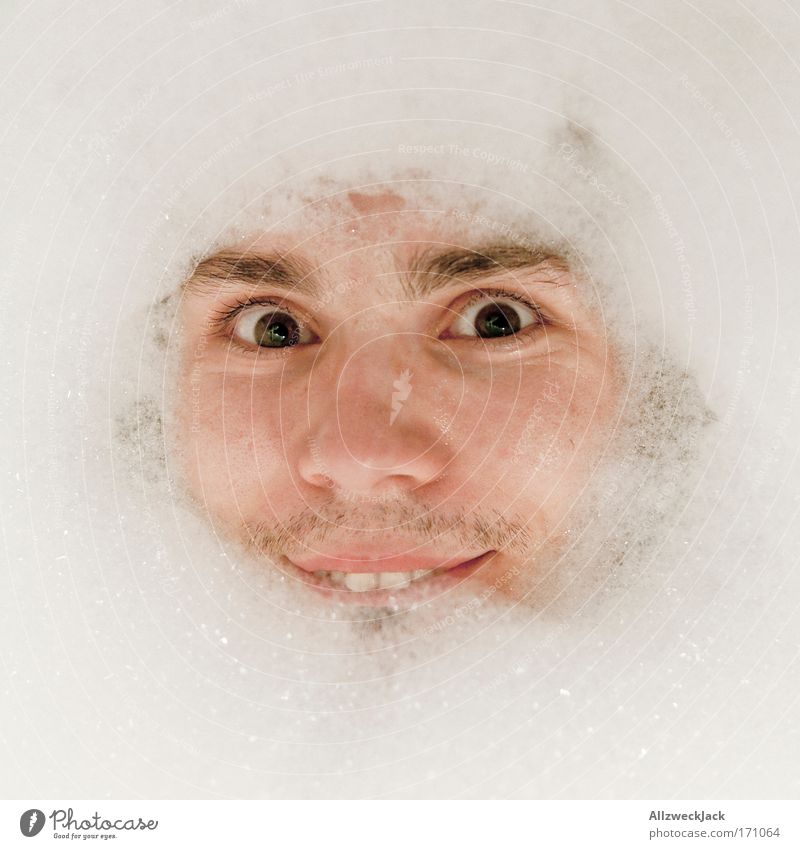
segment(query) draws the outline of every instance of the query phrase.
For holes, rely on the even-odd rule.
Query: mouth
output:
[[[292,575],[311,588],[332,600],[354,604],[396,607],[418,604],[459,585],[497,553],[492,550],[465,559],[388,555],[371,558],[347,556],[337,557],[317,557],[298,563],[283,557],[284,563]]]

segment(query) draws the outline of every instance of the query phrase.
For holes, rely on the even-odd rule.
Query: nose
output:
[[[299,462],[299,475],[310,484],[347,494],[370,496],[415,490],[442,477],[450,458],[449,452],[436,421],[436,395],[431,379],[431,368],[425,366],[413,334],[402,340],[396,335],[372,342],[355,352],[331,352],[326,363],[318,362],[319,367],[309,384],[307,400],[310,428]]]

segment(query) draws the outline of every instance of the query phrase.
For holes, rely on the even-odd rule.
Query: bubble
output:
[[[4,313],[8,356],[4,396],[5,550],[0,636],[10,698],[2,708],[15,780],[7,795],[108,797],[330,797],[785,798],[799,787],[786,736],[795,730],[797,609],[795,444],[800,368],[794,342],[798,320],[795,145],[797,24],[778,3],[759,6],[759,17],[714,1],[702,10],[637,10],[577,1],[555,11],[521,5],[385,4],[361,9],[356,27],[348,7],[285,9],[247,3],[99,10],[87,1],[46,29],[33,6],[9,15],[9,74],[5,80]],[[337,604],[307,589],[280,558],[243,545],[191,495],[181,437],[210,413],[207,344],[189,350],[196,371],[181,372],[183,282],[201,259],[222,248],[244,249],[262,238],[289,240],[298,253],[314,251],[341,228],[341,256],[355,256],[373,210],[344,212],[347,197],[404,196],[427,215],[423,236],[437,226],[465,243],[550,250],[574,270],[573,288],[603,328],[620,392],[606,448],[594,457],[554,533],[559,540],[478,585],[468,582],[425,604]],[[570,461],[563,442],[542,439],[545,423],[582,402],[571,380],[546,383],[523,417],[492,409],[497,422],[497,453],[512,469],[533,458],[527,477],[553,475]],[[380,338],[386,319],[351,276],[305,302],[309,312],[327,316],[339,300]],[[385,428],[404,428],[428,376],[424,370],[398,362],[387,383]],[[466,414],[459,382],[436,390],[430,440],[459,456],[458,416]],[[388,516],[392,504],[354,490],[343,495],[344,521]],[[229,458],[231,490],[251,471]],[[304,409],[280,433],[305,434]],[[382,237],[395,251],[404,238],[398,227]],[[323,468],[325,453],[311,442],[306,453]],[[335,489],[335,468],[321,469],[326,490]],[[332,517],[325,513],[313,533],[323,538]],[[486,535],[517,525],[492,521]],[[390,265],[371,283],[386,287]],[[285,456],[280,438],[264,449]]]

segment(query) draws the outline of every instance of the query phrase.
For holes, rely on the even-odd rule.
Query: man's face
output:
[[[290,578],[335,601],[399,608],[441,595],[452,586],[519,597],[532,585],[549,552],[557,551],[570,530],[570,514],[606,443],[616,397],[612,358],[601,319],[562,259],[545,250],[510,242],[471,224],[467,213],[427,209],[394,192],[350,193],[324,204],[312,204],[283,225],[205,259],[182,292],[181,315],[184,338],[179,399],[179,438],[190,492],[216,523]]]

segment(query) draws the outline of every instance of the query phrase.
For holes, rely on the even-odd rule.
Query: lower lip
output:
[[[285,557],[281,558],[283,562],[300,581],[330,600],[346,604],[382,607],[401,607],[416,606],[456,587],[475,573],[498,553],[492,550],[469,560],[460,563],[435,576],[414,580],[406,587],[395,589],[391,587],[360,592],[323,584],[324,578],[317,578]]]

